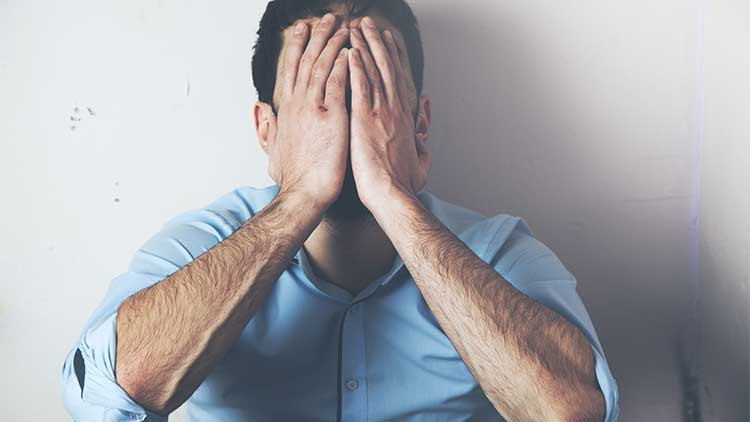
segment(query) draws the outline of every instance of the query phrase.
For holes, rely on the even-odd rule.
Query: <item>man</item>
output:
[[[62,366],[65,407],[76,420],[160,421],[187,400],[190,421],[456,421],[616,421],[619,412],[617,387],[588,314],[576,291],[576,281],[548,247],[534,238],[523,219],[502,214],[489,218],[449,203],[424,190],[431,159],[427,142],[430,118],[429,99],[422,94],[422,48],[415,17],[404,1],[319,1],[277,0],[270,2],[261,22],[252,71],[260,99],[253,112],[259,141],[269,158],[269,173],[275,184],[262,190],[245,186],[226,194],[204,208],[177,215],[139,249],[126,272],[114,279],[106,296]]]

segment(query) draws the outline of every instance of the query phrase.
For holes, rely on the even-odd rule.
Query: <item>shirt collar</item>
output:
[[[300,268],[312,284],[320,290],[345,302],[363,299],[371,294],[380,287],[387,284],[396,277],[397,273],[405,266],[400,256],[396,254],[393,262],[391,268],[377,279],[371,281],[355,298],[346,290],[330,282],[317,277],[314,273],[307,254],[304,247],[300,247],[296,254],[292,259],[292,263]]]

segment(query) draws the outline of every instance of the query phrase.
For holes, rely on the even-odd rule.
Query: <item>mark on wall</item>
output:
[[[679,371],[680,379],[682,402],[682,418],[683,422],[702,422],[701,399],[700,389],[702,385],[699,365],[700,357],[699,353],[700,337],[699,319],[697,315],[693,314],[684,321],[676,337],[675,348],[675,356]]]
[[[120,199],[117,191],[119,190],[119,181],[115,181],[114,183],[115,189],[115,193],[114,201],[115,203],[119,203],[120,201]]]
[[[88,114],[88,116],[82,112],[82,108],[79,107],[74,105],[72,113],[69,116],[69,121],[72,122],[69,127],[70,131],[75,131],[85,117],[95,117],[96,115],[92,108],[90,106],[86,106],[85,108]]]

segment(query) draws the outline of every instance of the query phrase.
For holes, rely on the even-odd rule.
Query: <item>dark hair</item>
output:
[[[373,10],[390,21],[402,34],[405,41],[417,94],[417,99],[421,95],[423,82],[424,54],[416,16],[405,0],[272,0],[268,4],[260,22],[252,60],[253,81],[260,101],[273,105],[273,99],[279,55],[282,47],[282,32],[297,20],[315,16],[323,16],[332,5],[343,5],[347,7],[347,12],[350,17],[364,16],[369,10]]]

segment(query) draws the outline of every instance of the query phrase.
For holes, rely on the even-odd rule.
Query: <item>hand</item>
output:
[[[308,36],[307,23],[300,23],[300,33],[294,29],[288,44],[280,80],[280,94],[278,116],[278,133],[272,133],[275,125],[271,125],[269,157],[269,174],[280,187],[280,192],[301,192],[326,208],[339,196],[344,182],[349,149],[349,120],[346,107],[346,86],[348,74],[347,49],[341,49],[349,36],[347,28],[342,28],[330,37],[336,23],[335,15],[328,14],[316,24],[309,43],[305,48]]]
[[[389,31],[380,32],[372,18],[366,17],[361,20],[360,28],[352,28],[350,37],[352,49],[349,53],[349,63],[352,91],[351,143],[350,149],[352,170],[360,199],[370,210],[389,193],[394,191],[415,195],[425,187],[430,161],[430,155],[422,141],[417,142],[415,135],[415,124],[409,97],[409,89],[413,89],[407,51],[401,37],[397,38]]]

